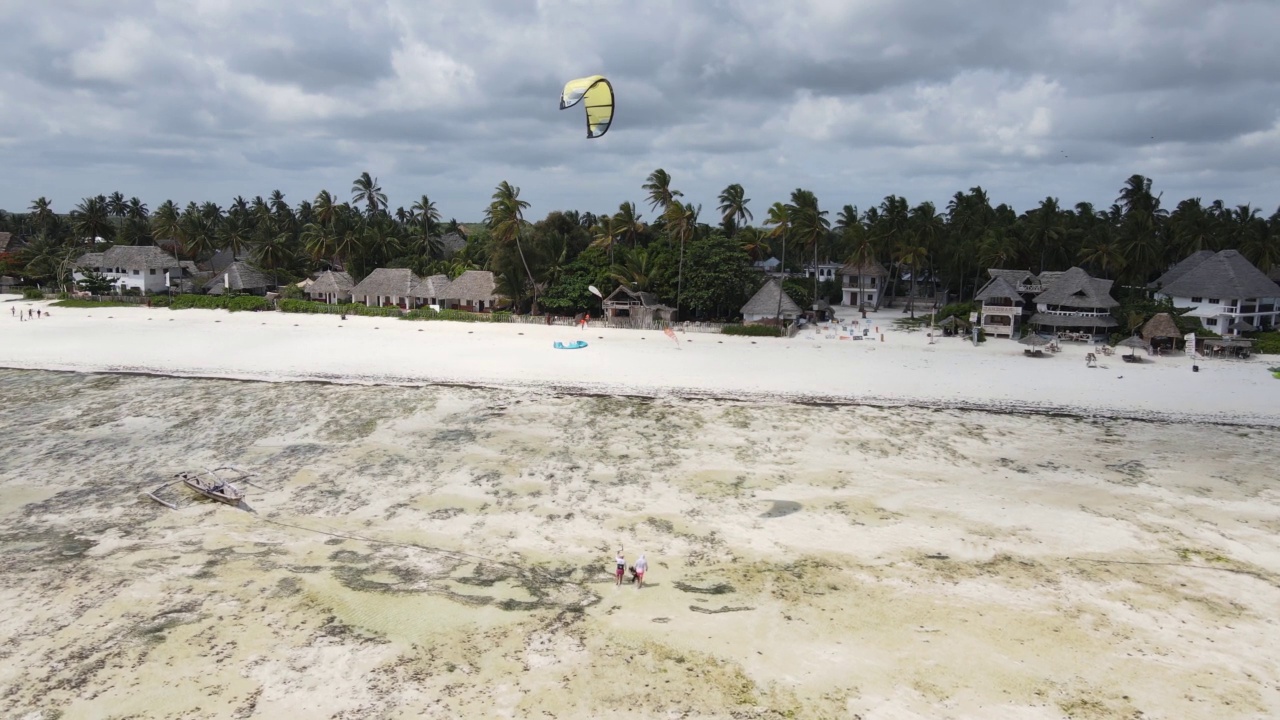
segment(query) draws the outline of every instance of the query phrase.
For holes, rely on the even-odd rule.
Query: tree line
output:
[[[890,271],[887,299],[918,294],[903,283],[931,282],[955,300],[969,299],[985,282],[989,266],[1037,271],[1082,267],[1096,276],[1114,279],[1120,293],[1139,288],[1196,250],[1237,249],[1265,272],[1280,263],[1280,209],[1266,218],[1256,207],[1188,198],[1167,209],[1148,177],[1128,177],[1111,206],[1102,209],[1083,201],[1067,208],[1051,196],[1021,214],[1006,204],[994,204],[981,186],[955,193],[944,209],[893,194],[864,210],[847,203],[831,213],[810,190],[800,188],[756,214],[743,186],[733,183],[717,195],[714,212],[687,200],[664,169],[656,169],[640,185],[642,206],[628,200],[612,212],[552,211],[540,220],[528,220],[520,189],[504,181],[495,188],[480,225],[446,221],[428,196],[391,211],[379,182],[366,171],[353,181],[347,201],[326,190],[293,206],[279,190],[249,200],[236,196],[225,209],[212,201],[180,207],[170,200],[153,210],[122,193],[85,198],[66,214],[56,212],[46,197],[35,199],[24,214],[0,211],[0,230],[14,233],[26,242],[17,253],[0,254],[0,272],[55,286],[67,282],[76,257],[103,242],[128,245],[161,244],[183,259],[202,261],[218,250],[231,251],[287,282],[324,268],[344,268],[358,279],[377,267],[406,267],[421,275],[444,274],[454,278],[467,269],[489,269],[517,311],[571,313],[600,307],[587,288],[626,285],[680,309],[683,317],[731,318],[761,283],[752,263],[777,256],[789,272],[826,262],[882,265]],[[809,281],[787,281],[787,292],[804,306],[818,297],[839,301],[839,283],[820,284],[816,275]]]

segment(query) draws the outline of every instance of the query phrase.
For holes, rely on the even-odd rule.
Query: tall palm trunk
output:
[[[786,236],[784,235],[782,239],[782,246],[780,270],[782,277],[779,278],[779,293],[775,320],[780,331],[782,327],[781,310],[781,301],[784,290],[783,281],[786,275],[785,264]]]

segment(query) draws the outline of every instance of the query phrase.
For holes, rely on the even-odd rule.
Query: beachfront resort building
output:
[[[981,302],[979,325],[987,336],[1017,339],[1028,324],[1036,332],[1072,340],[1093,341],[1110,333],[1118,324],[1109,311],[1120,304],[1110,296],[1112,281],[1092,277],[1081,268],[1074,267],[1066,271],[1046,271],[1037,275],[1025,270],[988,269],[989,282],[975,295],[975,300]]]
[[[779,281],[770,277],[751,299],[742,307],[743,324],[763,324],[774,325],[780,314],[783,322],[796,320],[804,312],[783,290]]]
[[[416,298],[418,307],[426,306],[436,310],[441,309],[441,304],[448,295],[450,282],[446,274],[437,274],[421,279],[412,294]]]
[[[979,323],[984,333],[990,337],[1004,337],[1015,338],[1019,337],[1026,305],[1023,295],[1004,275],[997,274],[975,295],[975,301],[981,302]]]
[[[408,310],[415,305],[414,291],[421,280],[410,270],[405,268],[377,268],[360,282],[351,288],[352,301],[371,307],[397,307]]]
[[[1280,286],[1235,250],[1224,250],[1217,253],[1210,251],[1197,252],[1177,264],[1151,285],[1156,299],[1170,299],[1176,308],[1192,308],[1182,316],[1198,319],[1205,329],[1224,336],[1235,336],[1243,333],[1275,328],[1280,322]]]
[[[468,270],[449,282],[447,288],[442,291],[442,308],[475,312],[492,312],[498,301],[495,277],[491,271],[477,270]]]
[[[840,268],[839,273],[842,279],[842,305],[847,306],[878,308],[881,291],[889,272],[876,260],[870,260],[863,264],[847,263]]]
[[[327,270],[321,273],[304,288],[304,292],[310,300],[332,304],[351,302],[351,291],[355,284],[347,272]]]
[[[1078,266],[1063,272],[1041,273],[1038,278],[1045,289],[1034,298],[1035,312],[1028,322],[1040,333],[1056,336],[1061,339],[1092,342],[1105,337],[1119,324],[1109,312],[1120,304],[1109,294],[1113,281],[1093,277]]]
[[[839,272],[843,266],[841,263],[836,263],[829,262],[825,263],[819,263],[816,267],[817,277],[820,282],[836,281]],[[815,269],[814,263],[809,263],[804,266],[804,278],[811,279],[814,277]]]
[[[117,245],[102,252],[85,253],[76,262],[76,268],[73,272],[73,281],[83,280],[86,272],[90,271],[101,275],[111,282],[117,291],[135,290],[144,293],[168,292],[171,281],[176,282],[186,273],[182,263],[170,254],[155,246],[129,246]]]

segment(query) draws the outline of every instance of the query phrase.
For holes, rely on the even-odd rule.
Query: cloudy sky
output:
[[[673,175],[673,185],[712,216],[717,193],[729,183],[743,183],[759,220],[767,205],[804,186],[833,210],[848,202],[864,209],[891,193],[944,205],[953,192],[982,184],[994,199],[1024,210],[1045,196],[1108,205],[1129,174],[1148,174],[1169,205],[1187,196],[1254,204],[1270,215],[1280,204],[1280,5],[1276,0],[928,0],[741,0],[368,0],[358,3],[323,0],[52,0],[36,3],[0,0],[0,208],[21,211],[42,194],[64,212],[86,196],[118,190],[155,207],[166,199],[226,202],[281,189],[294,204],[323,188],[348,197],[352,179],[365,170],[378,177],[394,208],[427,193],[447,219],[479,220],[495,185],[504,179],[521,188],[535,218],[557,208],[612,212],[623,200],[642,202],[645,176],[660,166]],[[566,79],[598,73],[610,77],[619,98],[614,125],[604,138],[587,141],[580,109],[558,110],[559,91]]]

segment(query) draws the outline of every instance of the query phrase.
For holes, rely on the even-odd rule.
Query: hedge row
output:
[[[187,309],[225,309],[232,312],[243,311],[261,311],[271,309],[271,305],[265,298],[256,296],[235,296],[231,297],[204,295],[195,295],[183,294],[175,297],[170,305],[170,309],[176,310]]]
[[[511,314],[507,312],[479,313],[448,309],[436,311],[430,308],[423,308],[407,312],[402,318],[408,320],[434,320],[468,322],[485,322],[504,323],[510,321]]]
[[[1261,354],[1266,354],[1275,355],[1280,354],[1280,332],[1266,332],[1251,336],[1254,338],[1254,352]]]
[[[722,329],[722,334],[730,335],[760,337],[781,337],[781,330],[777,327],[766,325],[725,325]]]
[[[303,300],[288,299],[278,301],[278,309],[283,312],[309,314],[341,314],[378,317],[395,317],[400,315],[401,311],[397,308],[371,307],[361,304],[333,304]]]

